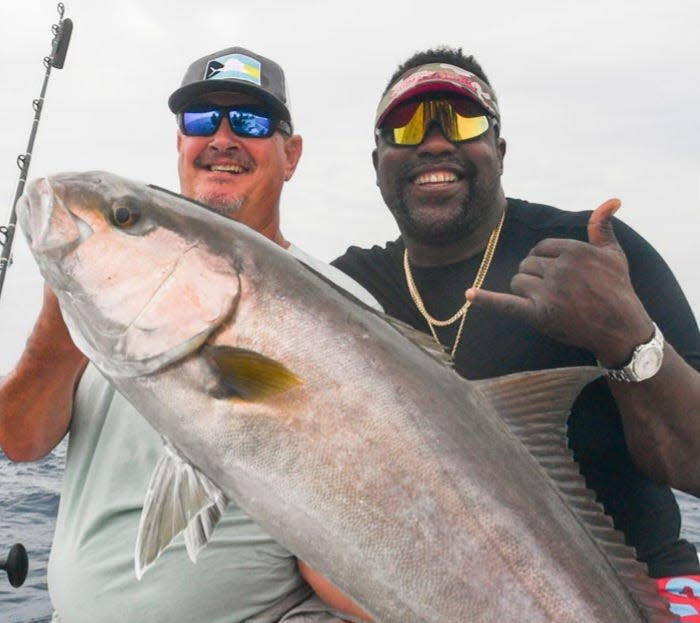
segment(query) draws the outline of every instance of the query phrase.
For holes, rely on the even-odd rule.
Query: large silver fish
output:
[[[309,563],[383,623],[462,623],[524,621],[531,623],[658,623],[674,621],[640,566],[583,485],[565,444],[565,416],[580,388],[601,373],[597,368],[569,368],[470,382],[459,377],[423,336],[359,304],[262,236],[179,196],[101,172],[60,175],[31,183],[18,207],[19,219],[42,273],[56,293],[74,341],[163,436],[169,448],[153,476],[143,513],[135,558],[139,575],[184,526],[192,557],[204,545],[226,501],[231,498],[295,555]]]

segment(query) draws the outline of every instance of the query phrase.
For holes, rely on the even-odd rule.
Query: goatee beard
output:
[[[398,195],[399,199],[398,205],[391,209],[401,232],[405,235],[419,242],[429,245],[445,245],[454,243],[468,236],[479,228],[484,219],[488,217],[490,206],[493,201],[490,196],[470,183],[469,195],[462,201],[457,214],[451,219],[444,221],[430,221],[415,217],[403,193]]]
[[[201,195],[194,197],[197,201],[207,206],[213,211],[228,218],[235,219],[235,215],[240,211],[244,203],[244,198],[232,198],[224,195],[210,194],[205,196]]]

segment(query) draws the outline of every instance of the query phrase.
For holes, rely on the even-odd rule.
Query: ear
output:
[[[500,137],[497,140],[497,148],[499,156],[500,165],[501,173],[502,175],[504,168],[504,160],[506,152],[506,140]]]
[[[375,146],[375,148],[372,152],[372,160],[373,166],[375,170],[375,184],[378,185],[377,173],[378,161],[378,156],[377,149]]]
[[[293,135],[285,139],[284,148],[286,158],[285,171],[285,181],[289,181],[293,175],[300,159],[302,153],[303,143],[301,135]]]

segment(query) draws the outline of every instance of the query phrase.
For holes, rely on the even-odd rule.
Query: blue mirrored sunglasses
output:
[[[269,138],[278,128],[283,134],[292,135],[291,127],[286,121],[277,119],[272,114],[268,112],[241,106],[231,107],[209,106],[205,105],[192,107],[184,110],[177,114],[178,125],[183,133],[188,136],[213,136],[219,128],[223,117],[227,115],[231,131],[242,138]]]

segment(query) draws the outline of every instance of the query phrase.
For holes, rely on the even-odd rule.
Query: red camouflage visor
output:
[[[432,63],[413,68],[404,73],[382,98],[378,106],[375,123],[375,128],[379,128],[389,112],[399,104],[415,96],[431,92],[451,92],[469,97],[484,108],[487,112],[500,121],[500,116],[497,99],[495,94],[489,85],[472,73],[459,67],[444,63]]]

